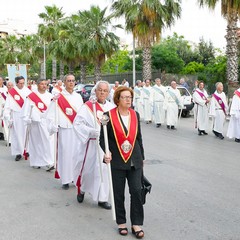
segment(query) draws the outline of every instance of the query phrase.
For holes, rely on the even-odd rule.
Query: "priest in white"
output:
[[[143,106],[142,95],[142,84],[141,80],[137,80],[136,82],[136,86],[134,88],[134,95],[133,102],[134,110],[138,112],[140,116],[140,119],[143,120],[144,118]]]
[[[227,137],[231,138],[235,138],[235,142],[236,142],[240,143],[240,88],[234,92],[234,94],[231,105],[230,114],[230,120],[227,133]]]
[[[215,135],[217,137],[223,140],[224,138],[223,133],[225,120],[228,113],[229,109],[225,93],[223,91],[223,84],[220,82],[218,82],[214,85],[216,86],[216,90],[212,95],[211,101],[210,103],[209,116],[213,118],[213,132]]]
[[[44,114],[51,102],[52,94],[47,91],[47,81],[43,79],[37,80],[37,89],[28,96],[23,106],[23,118],[29,130],[29,142],[28,149],[30,164],[30,166],[35,167],[41,167],[45,166],[53,169],[54,159],[54,137],[49,135],[47,128],[47,121],[45,117],[44,119]]]
[[[93,98],[85,103],[80,109],[74,122],[74,127],[78,134],[80,143],[78,151],[78,154],[76,154],[75,181],[78,191],[77,200],[81,203],[84,199],[84,194],[89,192],[94,201],[98,201],[99,206],[105,209],[111,209],[111,205],[108,203],[109,193],[109,182],[108,178],[107,165],[103,161],[103,152],[99,144],[100,124],[100,120],[104,112],[108,111],[116,106],[110,102],[106,100],[109,94],[109,83],[105,81],[98,81],[93,91],[93,94],[95,91],[95,103]],[[96,108],[96,119],[95,116],[95,111],[94,105]]]
[[[150,85],[150,80],[146,80],[145,83],[145,85],[142,90],[142,95],[141,93],[143,105],[144,120],[147,124],[151,122],[152,120],[152,106],[151,95],[152,87]]]
[[[22,155],[24,151],[24,146],[26,131],[26,126],[24,123],[22,116],[22,107],[26,98],[31,92],[24,84],[25,84],[25,80],[23,76],[19,76],[15,78],[16,86],[11,89],[8,93],[8,97],[7,95],[3,116],[4,114],[4,118],[8,123],[8,125],[10,129],[11,145],[11,154],[16,156],[14,160],[19,161],[22,157]]]
[[[161,126],[165,121],[165,109],[163,108],[164,98],[165,100],[166,88],[161,84],[161,80],[160,78],[156,78],[155,80],[155,84],[152,88],[151,94],[151,98],[153,103],[153,105],[154,121],[156,125],[157,128]]]
[[[50,134],[55,134],[55,138],[57,138],[57,148],[56,167],[55,178],[60,178],[62,183],[62,188],[66,190],[69,189],[69,183],[73,182],[74,178],[73,173],[75,164],[74,163],[74,155],[78,145],[77,137],[76,132],[73,127],[73,123],[77,113],[82,105],[83,101],[81,95],[73,91],[75,84],[75,75],[69,74],[64,77],[64,81],[65,87],[60,94],[53,98],[58,100],[52,102],[49,107],[48,111],[46,113],[46,117],[48,120],[48,129]]]
[[[7,125],[8,124],[4,123],[3,114],[4,107],[7,95],[7,91],[8,91],[7,87],[4,84],[4,80],[2,76],[0,76],[0,140],[7,140],[8,138],[8,130]]]
[[[173,81],[172,80],[171,85],[167,91],[166,89],[166,93],[164,103],[164,109],[166,109],[166,118],[167,128],[175,130],[178,122],[178,112],[181,107],[182,109],[182,102],[180,92],[177,88],[177,85],[175,81]]]
[[[198,88],[196,88],[193,94],[194,108],[194,116],[195,128],[199,129],[198,130],[198,135],[205,135],[209,134],[205,131],[208,129],[209,116],[208,113],[208,105],[209,101],[207,92],[204,88],[204,83],[202,82],[200,82],[198,86]]]

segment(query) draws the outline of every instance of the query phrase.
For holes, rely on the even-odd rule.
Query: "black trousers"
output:
[[[125,190],[126,180],[127,180],[129,188],[130,198],[130,214],[131,224],[134,225],[143,225],[144,214],[142,201],[141,196],[141,184],[142,170],[141,168],[137,169],[131,166],[131,170],[127,170],[113,169],[112,167],[112,174],[113,188],[115,203],[116,219],[117,225],[126,223],[126,216],[125,203],[124,205],[125,199]]]

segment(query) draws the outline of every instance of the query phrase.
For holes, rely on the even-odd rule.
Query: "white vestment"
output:
[[[138,112],[140,116],[140,119],[144,119],[143,105],[142,96],[142,87],[135,86],[134,89],[134,95],[133,102],[134,110]]]
[[[5,122],[4,119],[3,114],[5,102],[6,101],[4,97],[7,97],[7,94],[8,90],[6,86],[4,84],[3,87],[0,87],[0,132],[4,134],[4,140],[7,140],[8,138],[8,128],[6,120]]]
[[[74,123],[74,127],[78,134],[80,142],[78,154],[76,154],[75,177],[75,185],[81,178],[80,182],[81,186],[81,191],[90,193],[94,201],[104,202],[108,201],[109,193],[109,182],[108,177],[107,164],[103,163],[103,156],[104,154],[99,144],[99,139],[91,136],[91,131],[97,128],[100,132],[100,124],[95,125],[94,115],[91,109],[85,104],[81,108],[76,117]],[[106,104],[99,104],[104,112],[109,111],[116,106],[106,100]],[[98,118],[101,118],[103,112],[98,110],[96,114]],[[103,179],[101,183],[100,167],[99,158],[101,162],[102,174]]]
[[[152,119],[152,106],[151,95],[152,87],[150,86],[148,87],[144,86],[142,90],[142,95],[141,93],[143,105],[144,119],[144,121],[151,121]]]
[[[29,130],[29,142],[28,149],[30,164],[30,166],[42,166],[53,165],[54,161],[54,135],[50,136],[47,127],[47,122],[46,118],[43,118],[45,111],[41,113],[40,109],[43,109],[43,103],[48,107],[50,103],[53,95],[46,91],[43,95],[37,91],[35,91],[36,95],[43,101],[38,103],[38,109],[34,102],[29,98],[26,99],[23,108],[22,115],[23,113],[23,118],[26,123],[26,125],[30,118],[32,123],[28,126]]]
[[[227,137],[231,138],[235,138],[240,139],[240,98],[236,93],[233,97],[230,111],[230,115],[231,115],[229,124],[227,133]],[[240,95],[240,87],[239,89],[235,91],[238,91]]]
[[[166,109],[166,122],[168,126],[174,126],[176,127],[178,120],[178,111],[182,106],[180,91],[177,89],[173,89],[171,86],[166,92],[164,104],[164,109]]]
[[[209,116],[213,117],[213,130],[217,132],[222,134],[223,133],[224,125],[226,117],[225,113],[228,114],[228,106],[226,96],[224,92],[220,93],[219,94],[216,90],[214,93],[215,94],[222,99],[220,100],[224,103],[225,107],[225,112],[223,110],[220,105],[220,104],[213,95],[210,103]]]
[[[22,109],[19,105],[14,99],[14,97],[12,97],[10,93],[9,93],[7,97],[4,109],[4,114],[3,112],[4,117],[7,121],[12,120],[13,124],[10,130],[11,146],[11,154],[14,155],[22,155],[24,151],[24,146],[26,131],[26,124],[25,126],[21,113],[22,115]],[[16,86],[15,85],[15,89],[23,99],[25,101],[26,98],[31,92],[28,88],[24,86],[21,90]]]
[[[78,141],[77,137],[76,132],[73,127],[73,123],[70,121],[66,115],[71,115],[71,109],[67,108],[67,112],[65,114],[57,104],[57,112],[56,109],[56,103],[52,102],[49,107],[48,111],[46,113],[46,117],[48,120],[48,130],[52,135],[54,132],[54,128],[58,125],[58,134],[55,134],[55,138],[57,136],[58,141],[57,142],[57,170],[62,183],[62,184],[66,184],[70,183],[74,180],[73,173],[75,164],[74,163],[74,155],[78,146]],[[64,89],[61,93],[67,100],[73,109],[78,112],[83,103],[81,95],[75,92],[70,93]]]
[[[208,115],[208,105],[206,104],[207,98],[208,100],[208,95],[205,89],[201,90],[198,88],[194,91],[193,95],[194,107],[194,118],[195,128],[197,128],[200,130],[204,131],[208,129],[209,116]],[[202,97],[198,92],[202,93],[203,95]]]
[[[159,86],[155,84],[152,88],[151,95],[151,97],[153,104],[154,122],[157,124],[163,124],[165,121],[165,110],[163,107],[163,105],[165,97],[166,91],[165,87],[161,85]]]

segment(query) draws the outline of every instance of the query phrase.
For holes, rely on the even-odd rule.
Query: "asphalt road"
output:
[[[144,231],[146,240],[240,240],[240,144],[228,139],[221,140],[214,137],[210,130],[208,136],[198,136],[196,131],[193,127],[193,118],[182,118],[177,130],[168,130],[165,125],[157,128],[152,124],[142,124],[142,131],[146,157],[145,174],[152,183],[153,187],[151,194],[147,196],[147,202],[145,206],[145,216]],[[73,184],[68,191],[62,190],[60,182],[53,178],[53,173],[49,173],[42,169],[34,169],[29,167],[28,161],[23,160],[15,162],[14,157],[10,156],[10,151],[1,140],[0,145],[0,240],[41,240],[45,239],[62,240],[68,239],[73,240],[125,240],[136,239],[131,233],[126,238],[117,234],[117,225],[112,220],[111,212],[100,208],[92,200],[87,194],[83,203],[79,204],[76,199],[76,191]],[[126,202],[129,211],[129,197],[127,197]]]

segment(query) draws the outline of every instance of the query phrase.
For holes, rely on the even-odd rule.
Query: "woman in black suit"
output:
[[[132,89],[124,86],[120,86],[115,91],[113,100],[117,107],[106,113],[110,120],[107,125],[110,156],[105,156],[104,159],[106,163],[111,162],[113,189],[115,202],[116,218],[116,222],[118,225],[118,230],[120,235],[128,235],[128,230],[126,226],[126,214],[124,202],[125,200],[125,191],[126,179],[129,185],[130,201],[130,216],[132,233],[139,239],[144,237],[144,233],[140,226],[143,225],[144,214],[141,196],[141,183],[144,154],[140,125],[139,114],[131,108],[133,93]],[[105,150],[104,142],[103,129],[101,129],[100,140],[100,144],[103,150]]]

